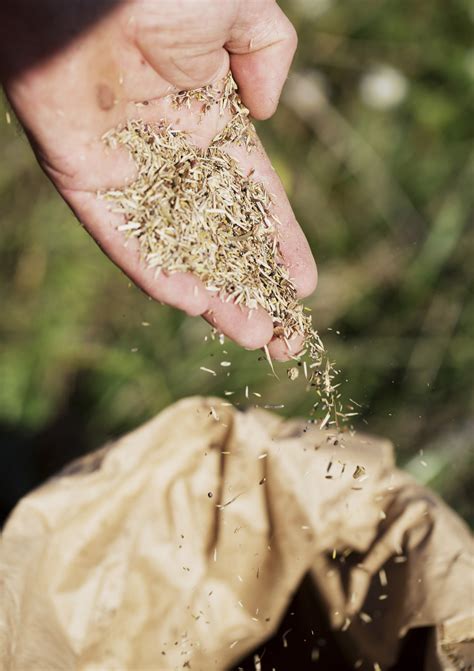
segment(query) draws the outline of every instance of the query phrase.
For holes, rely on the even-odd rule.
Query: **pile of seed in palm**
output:
[[[134,120],[107,133],[104,140],[110,147],[123,146],[130,152],[138,170],[138,177],[126,187],[109,191],[100,195],[112,203],[111,209],[124,216],[125,222],[119,229],[139,241],[143,261],[147,266],[167,273],[190,272],[199,278],[209,290],[218,292],[222,299],[253,309],[260,306],[272,316],[275,333],[288,342],[298,333],[304,337],[304,351],[299,354],[308,383],[317,390],[318,400],[315,406],[324,411],[324,424],[337,424],[344,415],[334,379],[336,373],[312,324],[311,316],[297,299],[296,289],[283,262],[278,245],[278,220],[272,209],[271,198],[263,184],[243,172],[238,162],[225,151],[229,143],[245,146],[250,152],[256,144],[256,135],[247,110],[241,101],[233,78],[230,74],[222,83],[176,94],[171,101],[175,107],[198,105],[202,116],[217,105],[221,115],[226,114],[231,119],[206,150],[194,145],[183,131],[173,129],[166,120],[156,123]],[[297,377],[298,369],[290,368],[289,378]]]

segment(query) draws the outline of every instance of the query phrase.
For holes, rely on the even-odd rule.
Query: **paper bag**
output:
[[[391,444],[361,434],[340,436],[301,421],[285,421],[261,409],[241,412],[217,399],[191,398],[175,404],[136,431],[77,462],[18,503],[3,531],[0,548],[0,670],[5,671],[167,671],[186,668],[196,671],[227,670],[272,635],[305,574],[323,599],[332,628],[339,631],[341,651],[351,667],[387,669],[396,662],[401,639],[412,627],[433,627],[432,643],[427,651],[425,669],[467,669],[472,662],[472,540],[466,526],[434,495],[395,468]]]

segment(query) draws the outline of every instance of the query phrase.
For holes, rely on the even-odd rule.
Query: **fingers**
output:
[[[246,174],[253,170],[253,179],[264,184],[273,201],[272,210],[278,222],[276,233],[281,253],[300,298],[306,297],[314,292],[317,282],[317,269],[312,253],[305,236],[297,221],[280,180],[262,146],[260,145],[249,153],[245,148],[229,144],[225,149],[238,161],[240,169]],[[151,121],[155,118],[166,118],[172,125],[189,133],[191,142],[206,148],[212,139],[222,128],[228,119],[219,115],[219,110],[213,107],[203,119],[185,110],[174,110],[167,101],[155,101],[148,106],[141,109],[140,113],[143,119]]]
[[[303,349],[304,343],[303,336],[296,334],[287,342],[279,337],[274,337],[268,345],[268,351],[272,360],[281,362],[286,361],[297,355]]]
[[[185,0],[157,16],[151,11],[139,21],[135,38],[138,47],[146,60],[162,78],[177,89],[189,89],[198,88],[225,76],[229,69],[229,54],[223,47],[232,21],[230,3],[222,3],[222,6],[211,9],[204,7],[200,12],[195,1]]]
[[[297,221],[280,180],[263,148],[259,146],[250,153],[242,147],[228,146],[227,151],[238,160],[243,173],[253,170],[253,179],[264,184],[273,201],[272,211],[278,221],[276,233],[279,243],[279,247],[284,262],[288,269],[299,298],[305,298],[314,292],[317,282],[317,270],[314,258],[305,236]]]
[[[270,316],[261,308],[250,310],[230,302],[223,301],[215,294],[211,294],[209,308],[203,315],[208,322],[220,332],[227,336],[243,347],[253,350],[264,347],[271,339],[273,335],[273,325]]]
[[[273,339],[273,325],[270,316],[261,308],[250,310],[230,302],[223,301],[214,293],[209,292],[198,278],[188,273],[176,273],[168,275],[164,272],[157,274],[152,268],[147,268],[140,256],[138,242],[133,239],[126,240],[119,228],[123,222],[121,217],[110,212],[107,203],[98,199],[95,194],[75,191],[64,191],[63,195],[79,218],[108,257],[138,286],[155,300],[172,306],[185,312],[191,316],[201,315],[216,329],[243,347],[252,350],[262,348]],[[284,343],[272,345],[275,352],[274,359],[281,360],[288,358]]]
[[[155,300],[177,308],[192,316],[202,315],[212,326],[241,346],[251,350],[262,348],[268,344],[270,356],[277,361],[285,361],[299,352],[303,344],[300,336],[296,336],[287,343],[280,338],[273,338],[273,325],[271,317],[261,308],[251,310],[219,298],[216,293],[208,291],[200,280],[189,273],[176,273],[168,275],[164,272],[157,273],[152,269],[146,267],[140,255],[138,242],[133,239],[126,240],[119,227],[123,222],[119,215],[111,213],[106,202],[99,200],[95,194],[76,191],[64,191],[63,195],[96,242],[107,255],[133,282]]]
[[[165,272],[157,273],[155,269],[147,267],[140,255],[138,241],[132,238],[126,239],[119,229],[123,221],[121,216],[110,212],[108,203],[100,199],[93,193],[78,191],[63,191],[62,194],[85,227],[108,257],[138,286],[155,300],[173,306],[192,316],[202,315],[209,307],[209,294],[201,281],[193,275],[186,273],[176,273],[168,276]]]
[[[224,77],[229,69],[229,54],[221,47],[211,49],[200,47],[162,51],[156,48],[153,42],[141,39],[141,49],[148,62],[160,76],[177,89],[181,90],[198,88]]]
[[[123,233],[118,230],[122,221],[121,217],[110,212],[107,203],[101,201],[93,194],[79,192],[63,193],[80,220],[84,222],[88,230],[109,258],[125,272],[130,279],[154,299],[182,310],[191,316],[202,315],[217,330],[247,349],[258,349],[269,343],[273,335],[273,325],[270,316],[262,309],[249,310],[233,303],[222,300],[214,293],[209,292],[198,278],[189,273],[175,273],[168,275],[164,272],[157,274],[153,269],[147,268],[140,256],[138,242],[133,239],[125,240]]]
[[[299,351],[302,344],[300,340],[292,340],[289,349],[284,340],[272,339],[273,333],[271,317],[261,309],[249,311],[233,304],[220,301],[215,294],[211,294],[203,310],[203,303],[188,303],[183,294],[192,292],[172,276],[152,277],[153,284],[148,287],[146,276],[142,277],[138,268],[132,278],[153,297],[186,310],[190,314],[202,314],[218,330],[248,349],[256,349],[268,344],[271,356],[276,360],[286,360]],[[316,282],[316,268],[310,248],[295,218],[280,181],[263,149],[259,147],[249,152],[243,148],[230,146],[226,149],[237,159],[243,172],[254,170],[254,179],[264,183],[273,200],[273,210],[279,222],[276,233],[280,243],[280,251],[300,297],[307,296],[314,290]],[[198,122],[190,112],[170,108],[168,101],[154,101],[139,111],[142,118],[152,121],[155,117],[166,118],[177,127],[186,128],[193,142],[206,147],[224,120],[218,116],[218,110],[214,109]],[[124,266],[124,254],[128,251],[123,249],[120,265]],[[132,277],[131,270],[124,267],[125,272]],[[173,295],[177,290],[181,295]],[[185,300],[184,307],[180,304]],[[167,288],[169,293],[164,293]]]
[[[240,87],[243,100],[255,118],[264,120],[274,113],[296,49],[297,41],[296,31],[274,0],[236,0],[232,2],[221,2],[204,6],[201,13],[196,12],[196,1],[185,0],[156,18],[153,11],[138,21],[135,29],[134,40],[146,60],[161,77],[178,89],[188,89],[197,88],[225,76],[230,67]]]
[[[267,119],[275,112],[297,45],[297,37],[295,29],[274,0],[260,0],[251,3],[241,0],[240,11],[232,29],[231,36],[225,46],[230,54],[230,65],[235,78],[239,86],[243,101],[256,119]]]

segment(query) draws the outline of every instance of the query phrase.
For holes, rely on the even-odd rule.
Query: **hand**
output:
[[[97,191],[124,184],[134,178],[134,165],[124,151],[106,152],[101,138],[106,131],[131,118],[141,118],[150,121],[166,118],[189,131],[192,141],[206,146],[228,120],[210,112],[201,122],[194,111],[182,109],[178,115],[167,98],[168,94],[223,79],[230,67],[253,117],[263,120],[274,113],[296,46],[295,31],[273,0],[6,0],[0,11],[0,73],[8,97],[29,137],[38,160],[58,190],[105,253],[140,287],[155,299],[207,319],[223,333],[247,348],[256,349],[269,343],[270,354],[276,359],[287,358],[286,345],[273,335],[272,319],[262,310],[257,310],[249,324],[245,310],[212,296],[198,279],[188,274],[161,274],[159,278],[141,262],[137,247],[124,244],[123,234],[117,231],[115,217],[96,195]],[[296,221],[282,187],[264,151],[260,147],[248,154],[233,148],[229,151],[238,157],[244,170],[255,169],[255,179],[262,181],[273,196],[275,211],[282,224],[279,234],[281,252],[301,297],[309,295],[316,286],[316,267],[307,243]]]

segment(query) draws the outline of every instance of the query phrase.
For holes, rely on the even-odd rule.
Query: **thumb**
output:
[[[240,11],[234,24],[230,39],[225,46],[230,55],[230,65],[234,76],[239,86],[241,98],[256,119],[267,119],[275,112],[297,45],[297,35],[295,29],[274,0],[258,0],[252,3],[240,2]]]
[[[180,40],[176,39],[174,33],[170,31],[170,37],[162,35],[164,31],[157,30],[156,26],[141,29],[136,39],[139,48],[143,55],[156,72],[170,84],[178,89],[183,90],[198,88],[223,77],[227,74],[230,68],[229,55],[224,47],[225,37],[224,26],[214,35],[212,30],[210,35],[202,35],[200,30],[195,30],[202,22],[195,9],[193,16],[187,21],[183,20],[184,26],[179,34]]]

